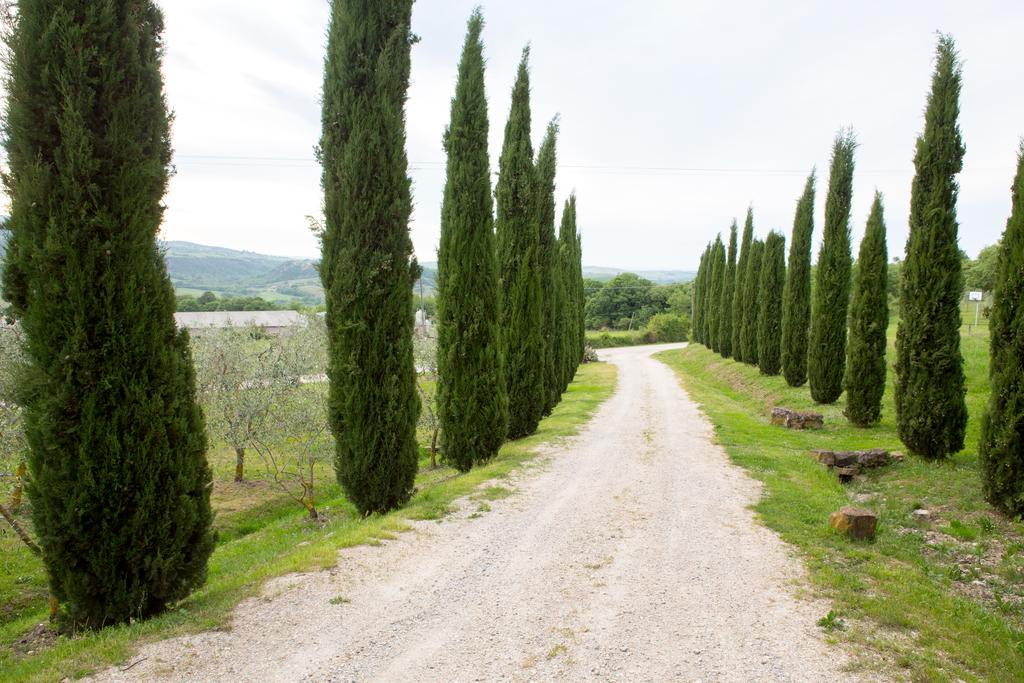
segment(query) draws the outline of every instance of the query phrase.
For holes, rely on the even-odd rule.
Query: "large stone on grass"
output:
[[[830,516],[830,524],[836,531],[853,539],[866,540],[874,537],[877,529],[877,515],[873,512],[862,508],[844,507]]]
[[[823,449],[815,449],[811,453],[819,462],[830,467],[849,467],[858,466],[862,468],[880,467],[902,459],[899,453],[891,453],[883,449],[875,449],[859,451],[835,451]]]
[[[777,407],[772,409],[771,418],[772,424],[792,429],[819,429],[823,428],[824,416],[817,413],[797,411],[781,407]]]

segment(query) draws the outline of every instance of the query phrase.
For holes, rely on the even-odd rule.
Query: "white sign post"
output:
[[[985,294],[981,291],[969,291],[968,297],[969,301],[976,302],[976,310],[975,327],[977,327],[979,323],[980,311],[980,304],[983,300]]]

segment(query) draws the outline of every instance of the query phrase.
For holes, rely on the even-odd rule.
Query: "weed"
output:
[[[817,623],[819,627],[828,632],[840,631],[846,629],[846,625],[845,620],[840,617],[836,611],[830,610],[827,615],[821,618]]]

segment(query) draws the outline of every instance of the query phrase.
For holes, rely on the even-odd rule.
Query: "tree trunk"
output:
[[[432,436],[431,449],[431,468],[436,470],[437,466],[437,462],[436,457],[437,447],[438,429],[434,428]]]
[[[236,465],[234,482],[239,482],[243,481],[244,475],[245,447],[235,447],[236,457]]]
[[[11,501],[11,512],[17,512],[21,505],[23,498],[23,484],[26,471],[26,466],[25,462],[20,462],[15,473],[15,487],[12,494]]]
[[[12,511],[0,504],[0,514],[10,525],[18,536],[29,549],[35,554],[41,556],[43,551],[34,542],[15,517]]]

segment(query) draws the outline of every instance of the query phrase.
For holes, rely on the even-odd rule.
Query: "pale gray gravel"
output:
[[[619,387],[580,436],[551,448],[541,468],[528,468],[510,481],[517,493],[475,516],[479,501],[461,500],[459,512],[439,522],[416,523],[416,530],[384,545],[344,550],[336,570],[288,576],[268,583],[261,597],[239,605],[232,629],[182,637],[145,646],[131,661],[144,659],[127,672],[109,669],[95,680],[270,681],[463,681],[600,680],[631,681],[834,681],[851,679],[841,671],[848,658],[840,648],[826,646],[816,623],[828,606],[795,597],[802,570],[780,538],[756,522],[749,507],[759,496],[759,485],[727,460],[722,448],[712,444],[712,429],[668,368],[649,356],[664,346],[608,350],[600,355],[619,367]],[[351,602],[330,605],[340,595]]]

